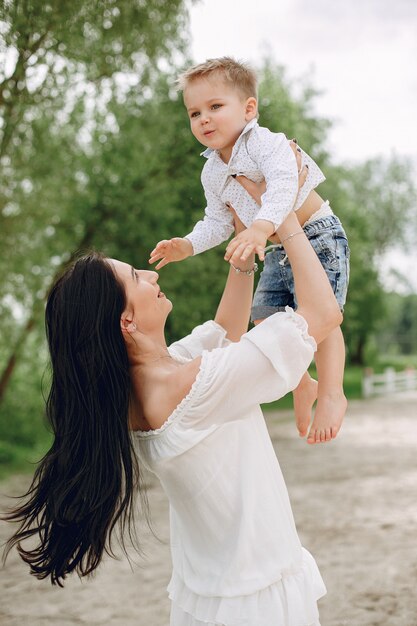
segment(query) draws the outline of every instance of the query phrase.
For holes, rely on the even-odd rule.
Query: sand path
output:
[[[290,413],[268,413],[268,424],[287,483],[297,525],[303,544],[315,555],[328,589],[328,595],[320,602],[321,626],[417,626],[417,392],[399,396],[351,403],[341,436],[329,445],[310,447],[297,437]],[[118,561],[107,559],[93,580],[82,582],[73,577],[62,591],[29,576],[26,568],[14,552],[0,573],[0,625],[9,626],[168,626],[169,608],[165,590],[169,579],[168,514],[166,500],[157,483],[152,481],[149,496],[155,529],[161,542],[145,532],[144,541],[148,558],[131,569],[126,559]],[[28,482],[27,477],[16,476],[0,485],[0,509],[4,511],[7,501],[5,494],[20,494]],[[7,538],[10,529],[3,522],[0,526],[0,543]]]

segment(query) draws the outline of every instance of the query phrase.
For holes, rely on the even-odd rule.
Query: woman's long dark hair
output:
[[[31,573],[41,580],[50,576],[52,584],[62,585],[66,575],[75,570],[81,577],[91,574],[99,565],[104,552],[114,556],[111,546],[111,535],[119,521],[121,544],[126,552],[123,536],[125,529],[133,539],[134,495],[139,483],[139,472],[128,427],[130,384],[128,357],[120,325],[120,318],[126,304],[124,288],[116,277],[108,260],[98,253],[94,252],[77,259],[54,284],[49,294],[46,309],[46,332],[51,359],[52,383],[46,406],[46,413],[54,435],[53,445],[37,467],[31,487],[25,495],[25,502],[8,513],[3,519],[20,522],[19,528],[6,544],[5,557],[15,544],[21,557],[31,567]],[[24,550],[20,541],[35,536],[39,541],[36,548]]]

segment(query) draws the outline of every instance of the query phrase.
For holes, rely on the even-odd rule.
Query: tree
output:
[[[331,124],[328,120],[319,116],[315,112],[315,100],[319,93],[309,82],[299,80],[295,84],[287,78],[284,67],[274,64],[270,59],[266,59],[260,73],[259,100],[260,124],[275,132],[283,132],[290,138],[296,137],[298,142],[318,163],[323,169],[327,169],[329,157],[325,149],[326,134]],[[299,95],[294,95],[296,90]]]
[[[70,78],[73,87],[103,87],[105,79],[114,79],[118,73],[132,73],[138,84],[146,84],[148,74],[153,66],[161,57],[170,58],[172,54],[184,49],[183,32],[186,24],[187,14],[183,0],[172,0],[168,2],[132,0],[120,0],[116,3],[112,0],[9,0],[1,4],[0,19],[2,39],[0,51],[6,63],[0,84],[0,105],[3,109],[3,122],[0,149],[0,157],[5,154],[13,135],[20,123],[27,121],[28,108],[48,105],[53,106],[56,98],[62,96],[66,78]]]
[[[314,101],[319,93],[308,83],[297,83],[299,97],[294,97],[294,87],[286,77],[284,69],[267,60],[263,72],[263,79],[260,86],[260,122],[272,130],[285,132],[288,137],[296,136],[299,144],[315,159],[326,175],[327,180],[318,191],[324,198],[328,198],[334,211],[342,220],[347,232],[351,251],[351,264],[350,283],[343,327],[347,347],[348,357],[352,363],[364,365],[366,345],[385,314],[384,302],[385,298],[384,286],[380,283],[379,268],[382,257],[390,247],[416,239],[417,231],[416,192],[408,162],[395,156],[389,159],[375,158],[355,166],[337,166],[325,148],[326,136],[330,123],[314,114]]]
[[[350,259],[351,263],[350,283],[343,327],[348,349],[348,357],[351,362],[358,365],[365,365],[365,351],[368,341],[376,331],[385,314],[385,293],[379,270],[382,258],[388,249],[411,241],[417,232],[416,211],[416,192],[407,160],[393,156],[391,159],[376,158],[354,167],[341,166],[331,168],[326,171],[328,178],[326,185],[333,208],[342,220],[347,232],[351,253]]]
[[[10,0],[2,5],[0,15],[0,54],[5,63],[0,79],[0,165],[0,225],[2,250],[4,254],[1,270],[5,280],[0,283],[0,323],[3,333],[0,342],[0,402],[14,369],[20,349],[39,318],[46,288],[57,269],[79,247],[91,245],[95,228],[105,217],[105,206],[98,202],[89,220],[73,220],[75,197],[79,202],[83,197],[83,166],[88,150],[88,136],[95,131],[95,124],[111,126],[112,120],[106,117],[106,102],[114,97],[122,98],[125,91],[133,84],[143,97],[147,86],[157,72],[158,63],[176,53],[179,60],[185,48],[187,6],[183,0],[162,3],[157,0],[121,0],[116,4],[111,0],[64,1]]]
[[[384,353],[384,354],[405,355],[417,355],[417,294],[413,293],[403,294],[393,292],[386,294],[386,304],[387,314],[385,318],[378,327],[376,338]]]
[[[47,361],[43,337],[42,316],[45,291],[56,273],[79,248],[94,247],[139,267],[147,267],[149,251],[160,238],[187,233],[201,215],[205,205],[200,179],[202,165],[201,148],[190,132],[186,112],[173,84],[178,71],[174,64],[163,72],[152,59],[135,73],[129,70],[92,80],[89,69],[71,60],[67,65],[57,94],[29,105],[15,129],[3,159],[3,210],[0,218],[3,256],[0,262],[2,281],[0,285],[0,363],[3,369],[4,393],[0,414],[4,424],[9,415],[13,414],[13,435],[28,444],[35,439],[36,419],[27,417],[41,414],[40,380]],[[324,192],[348,228],[352,250],[352,280],[346,318],[346,331],[350,352],[362,359],[363,347],[381,309],[378,304],[382,292],[377,278],[376,255],[372,234],[373,222],[362,208],[364,202],[378,208],[377,182],[366,188],[361,172],[332,165],[324,147],[328,122],[313,113],[315,92],[309,84],[298,86],[298,96],[294,96],[294,86],[288,82],[283,69],[266,62],[262,75],[260,94],[261,123],[292,136],[319,162],[328,178]],[[163,291],[172,296],[175,311],[168,323],[168,339],[176,339],[213,315],[228,267],[223,260],[223,247],[161,270],[160,280]],[[363,307],[367,307],[367,328],[363,319]],[[370,293],[360,301],[366,286]],[[134,68],[138,60],[128,57]],[[367,297],[374,306],[368,306]]]

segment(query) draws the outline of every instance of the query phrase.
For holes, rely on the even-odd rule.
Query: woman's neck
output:
[[[168,351],[164,335],[162,334],[159,336],[152,337],[148,335],[139,335],[139,337],[132,337],[132,342],[130,342],[128,348],[129,356],[129,360],[131,367],[140,368],[144,368],[161,361],[170,359],[171,357]]]

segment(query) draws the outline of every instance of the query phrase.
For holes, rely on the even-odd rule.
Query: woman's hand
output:
[[[261,183],[256,183],[243,176],[236,176],[236,179],[244,188],[255,201],[259,205],[261,205],[261,196],[265,193],[266,187],[266,183],[264,179]],[[298,184],[299,189],[302,187],[306,180],[308,173],[308,166],[301,167],[302,158],[300,150],[294,140],[290,140],[289,144],[294,153],[296,159],[297,167],[299,173]]]

